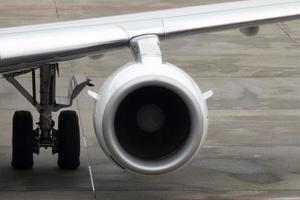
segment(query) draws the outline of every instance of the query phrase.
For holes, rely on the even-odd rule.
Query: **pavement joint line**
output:
[[[53,0],[54,5],[55,7],[55,11],[58,19],[60,19],[60,15],[59,14],[57,5],[56,0]]]
[[[86,156],[87,156],[88,168],[90,178],[91,186],[92,191],[94,195],[95,200],[96,198],[96,194],[94,181],[93,177],[91,164],[89,155],[88,151],[88,147],[85,135],[85,132],[82,125],[83,123],[81,122],[83,122],[81,117],[81,113],[79,105],[79,103],[77,100],[76,103],[78,109],[79,119],[81,135],[83,137],[84,147],[87,151]]]
[[[288,38],[295,44],[299,47],[300,47],[300,45],[291,35],[285,27],[283,27],[283,23],[278,23],[277,25]]]
[[[87,144],[85,136],[83,136],[84,147],[87,147]]]
[[[90,177],[92,188],[93,193],[96,194],[95,191],[95,187],[93,177],[91,166],[90,165],[88,166]]]

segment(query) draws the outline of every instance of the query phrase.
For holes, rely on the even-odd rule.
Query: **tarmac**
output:
[[[254,37],[246,37],[235,30],[176,38],[165,41],[161,44],[164,60],[179,66],[195,78],[203,92],[212,88],[214,95],[208,102],[210,121],[207,140],[197,157],[184,169],[164,176],[152,177],[137,176],[124,172],[107,159],[97,143],[92,123],[94,102],[84,91],[77,99],[71,108],[77,111],[80,117],[82,146],[81,147],[81,167],[75,171],[61,171],[56,164],[58,155],[52,156],[50,150],[43,150],[39,156],[35,156],[35,167],[28,171],[15,171],[10,167],[12,119],[13,113],[17,110],[31,110],[36,121],[38,116],[33,107],[4,79],[0,77],[0,129],[0,199],[21,200],[50,199],[64,200],[91,199],[143,199],[148,200],[233,199],[300,199],[300,68],[300,20],[284,23],[262,26],[260,34]],[[119,14],[228,1],[229,0],[191,0],[187,1],[173,0],[133,0],[129,1],[121,0],[11,0],[9,1],[0,1],[0,27],[68,20]],[[60,95],[66,95],[69,78],[76,73],[83,73],[90,77],[95,86],[92,90],[97,91],[107,76],[116,69],[133,59],[129,50],[125,49],[106,53],[102,59],[94,60],[87,58],[61,63],[57,89]],[[30,90],[31,80],[29,74],[17,79]]]

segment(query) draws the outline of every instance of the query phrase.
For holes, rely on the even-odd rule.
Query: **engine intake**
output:
[[[140,159],[154,161],[164,159],[176,153],[186,142],[191,130],[191,115],[188,107],[182,98],[174,92],[166,88],[159,86],[148,86],[137,89],[126,96],[122,101],[117,109],[114,121],[114,127],[117,140],[123,149],[129,154]]]

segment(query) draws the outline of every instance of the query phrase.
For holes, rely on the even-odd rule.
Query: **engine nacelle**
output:
[[[146,175],[154,175],[161,174],[173,171],[183,166],[195,156],[206,136],[207,132],[208,117],[206,101],[206,97],[201,91],[195,82],[189,75],[179,68],[168,63],[162,63],[155,65],[146,65],[137,62],[133,62],[122,67],[112,74],[103,84],[98,95],[94,116],[94,125],[98,141],[107,156],[123,168],[134,173]]]

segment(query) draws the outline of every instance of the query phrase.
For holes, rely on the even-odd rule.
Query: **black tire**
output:
[[[59,116],[58,123],[59,139],[58,160],[58,166],[62,169],[66,169],[70,170],[78,168],[80,164],[80,132],[78,120],[78,117],[75,111],[62,111]]]
[[[31,169],[33,166],[33,121],[31,113],[27,111],[18,111],[14,113],[13,120],[13,125],[12,146],[12,159],[11,164],[14,169]]]

